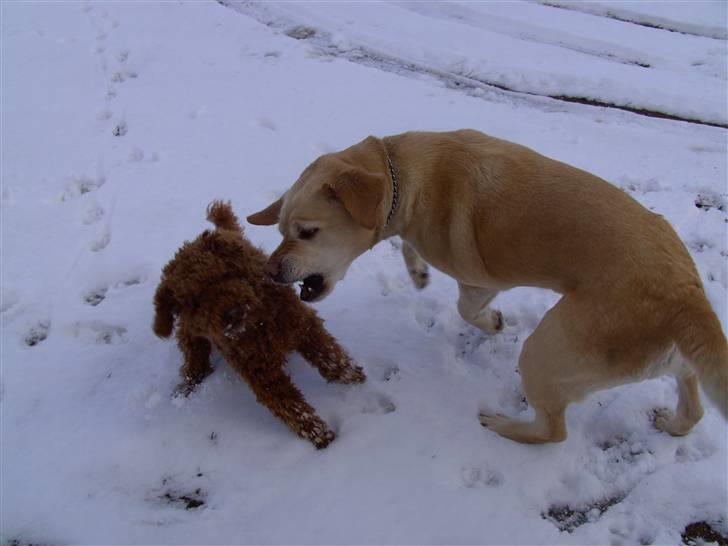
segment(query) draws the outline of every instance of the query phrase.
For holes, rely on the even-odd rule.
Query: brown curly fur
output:
[[[209,357],[213,345],[217,347],[230,365],[240,373],[254,391],[258,401],[267,407],[301,437],[309,440],[318,448],[326,447],[336,435],[306,401],[284,370],[287,354],[296,350],[329,381],[341,383],[361,383],[366,379],[362,369],[354,364],[345,351],[325,329],[318,315],[300,301],[292,287],[274,283],[262,271],[268,257],[246,239],[229,203],[215,201],[208,206],[206,218],[217,226],[214,231],[206,230],[193,242],[185,242],[165,268],[154,298],[155,314],[153,330],[159,337],[168,338],[176,327],[177,340],[184,357],[181,373],[184,379],[178,391],[186,396],[212,372]]]

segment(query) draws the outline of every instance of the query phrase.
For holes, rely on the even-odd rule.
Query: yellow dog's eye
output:
[[[319,228],[310,228],[306,229],[301,229],[299,232],[299,238],[305,240],[310,239],[316,235],[316,234],[319,230]]]

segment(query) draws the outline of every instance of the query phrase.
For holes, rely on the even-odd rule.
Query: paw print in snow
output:
[[[78,339],[90,344],[107,345],[114,345],[126,343],[128,341],[127,334],[127,330],[125,327],[109,324],[99,321],[88,321],[86,322],[77,322],[72,328],[72,334]]]
[[[387,414],[396,411],[396,405],[388,396],[382,393],[375,393],[367,399],[364,406],[362,409],[362,413],[367,414]]]
[[[504,480],[503,474],[499,471],[486,466],[480,467],[465,467],[461,468],[460,475],[463,485],[468,488],[485,487],[497,487],[501,486]]]
[[[46,320],[41,320],[29,328],[23,339],[24,343],[29,347],[34,347],[47,339],[50,329],[50,321]]]
[[[116,124],[116,125],[112,131],[112,134],[117,137],[126,135],[128,131],[128,127],[126,121],[122,120]]]
[[[62,201],[67,201],[78,197],[97,190],[103,186],[106,181],[104,175],[98,175],[94,177],[83,174],[72,177],[71,181],[67,186],[65,191],[61,194],[60,199]]]
[[[139,277],[131,277],[129,279],[105,286],[99,286],[87,292],[83,297],[84,302],[91,306],[97,306],[105,300],[110,291],[113,294],[122,289],[141,284],[143,282],[143,278]]]
[[[100,235],[98,239],[95,240],[90,243],[90,249],[94,252],[98,252],[106,248],[109,244],[111,240],[111,233],[107,230]]]

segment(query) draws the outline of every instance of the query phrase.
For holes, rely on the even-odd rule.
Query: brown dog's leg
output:
[[[209,358],[211,350],[211,344],[207,339],[189,334],[184,328],[179,328],[177,336],[178,346],[184,355],[184,363],[180,371],[183,378],[182,383],[177,387],[177,392],[185,396],[189,395],[213,370],[210,364]]]
[[[312,442],[317,449],[325,448],[330,442],[334,440],[336,435],[320,417],[316,414],[315,409],[308,404],[302,394],[283,370],[285,356],[266,355],[268,360],[264,363],[256,362],[242,362],[242,357],[238,354],[231,354],[227,351],[223,350],[227,360],[246,380],[255,394],[258,402],[267,407],[273,414],[284,422],[299,436]]]
[[[347,384],[364,382],[366,377],[361,367],[355,365],[347,353],[325,329],[322,322],[317,316],[311,319],[309,328],[300,341],[297,349],[304,358],[312,365],[317,368],[321,375],[328,381]]]

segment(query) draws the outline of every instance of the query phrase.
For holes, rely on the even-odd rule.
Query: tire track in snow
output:
[[[541,0],[541,4],[548,7],[579,12],[610,19],[625,23],[692,36],[720,40],[726,40],[727,34],[724,28],[714,27],[703,30],[699,24],[682,23],[657,16],[651,17],[646,14],[642,14],[618,8],[609,8],[587,3],[564,3],[557,1]]]
[[[587,97],[558,94],[546,94],[512,89],[504,85],[467,74],[460,74],[435,68],[421,63],[400,58],[368,47],[356,45],[350,48],[343,48],[336,44],[329,32],[271,16],[264,7],[251,2],[243,2],[232,0],[216,0],[219,4],[252,18],[267,26],[283,32],[291,38],[310,43],[319,49],[321,56],[334,57],[404,76],[419,78],[432,78],[441,82],[448,88],[461,90],[471,95],[490,100],[506,98],[523,101],[529,106],[534,106],[538,100],[540,106],[555,109],[559,103],[578,104],[584,106],[617,110],[646,117],[683,122],[699,125],[728,129],[728,124],[702,119],[685,117],[660,111],[609,102]]]
[[[642,68],[652,68],[647,58],[639,59],[639,52],[617,52],[613,46],[605,42],[584,45],[570,42],[571,36],[562,36],[558,38],[550,35],[553,31],[506,17],[490,15],[486,17],[472,10],[467,6],[413,2],[396,1],[392,3],[400,8],[422,16],[442,21],[450,21],[478,29],[537,44],[557,47],[585,55],[609,61]]]

